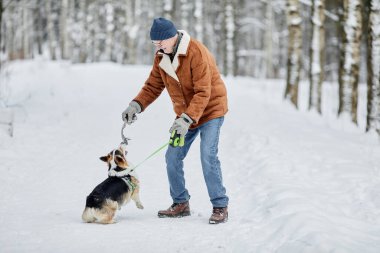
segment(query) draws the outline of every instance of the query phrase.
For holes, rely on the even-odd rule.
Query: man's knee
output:
[[[165,155],[166,163],[169,163],[174,161],[183,160],[180,150],[180,148],[175,148],[169,147]]]

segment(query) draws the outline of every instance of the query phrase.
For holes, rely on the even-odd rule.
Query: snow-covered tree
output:
[[[45,9],[43,4],[43,0],[37,0],[36,4],[36,8],[34,10],[34,18],[35,22],[34,26],[35,34],[35,41],[38,55],[42,55],[43,53],[44,35],[45,31],[44,26],[44,13]]]
[[[339,105],[338,114],[348,113],[351,117],[351,120],[355,123],[357,123],[358,86],[359,76],[360,45],[362,31],[361,28],[361,23],[362,19],[361,12],[362,5],[360,0],[343,0],[343,13],[342,17],[343,29],[343,43],[341,49],[341,64],[339,74],[340,74],[339,83]]]
[[[105,27],[106,31],[105,48],[104,57],[103,59],[107,61],[111,61],[114,60],[113,53],[114,42],[115,22],[115,13],[114,6],[110,3],[105,3]]]
[[[274,77],[273,60],[274,60],[273,49],[274,45],[273,40],[273,28],[274,24],[273,15],[273,5],[272,0],[268,0],[267,2],[266,0],[265,22],[266,22],[265,26],[266,26],[264,39],[265,55],[265,76],[269,78],[273,78]]]
[[[58,44],[55,25],[56,24],[57,14],[55,10],[54,6],[56,2],[54,1],[46,1],[45,4],[46,13],[47,21],[47,26],[48,44],[50,56],[52,60],[56,60],[57,58],[57,50]]]
[[[191,14],[192,6],[191,1],[187,0],[180,0],[181,4],[180,12],[181,12],[180,18],[181,16],[180,24],[182,28],[183,29],[189,31],[190,25],[189,18]]]
[[[233,39],[235,27],[234,24],[234,1],[232,0],[225,0],[225,18],[224,23],[225,27],[224,32],[225,30],[225,53],[224,62],[223,67],[224,65],[224,74],[227,75],[232,75],[233,73],[233,65],[235,64],[234,55],[234,46]]]
[[[298,0],[287,0],[287,20],[289,33],[288,46],[287,76],[287,80],[285,94],[285,98],[289,98],[292,103],[298,108],[298,86],[300,78],[301,58],[301,50],[302,46],[301,35],[301,24],[302,20],[300,16],[300,9]]]
[[[380,2],[376,0],[368,0],[369,14],[369,21],[367,55],[367,84],[368,88],[367,90],[368,94],[367,105],[367,123],[366,130],[368,131],[372,129],[376,130],[380,136],[380,28]]]
[[[69,34],[67,30],[68,29],[68,25],[67,24],[69,19],[68,18],[68,4],[69,4],[68,0],[61,0],[60,13],[60,25],[59,29],[60,39],[60,45],[61,55],[62,59],[68,59],[69,57],[69,47],[70,49],[69,40]]]
[[[200,41],[203,41],[203,4],[202,0],[195,0],[194,11],[195,24],[194,29],[196,38]]]
[[[310,81],[309,100],[309,109],[315,108],[321,114],[322,84],[324,77],[324,70],[323,72],[324,64],[325,42],[324,21],[325,17],[324,12],[324,0],[312,0],[312,14],[311,18],[312,28],[312,32],[310,52],[310,62],[309,77]]]

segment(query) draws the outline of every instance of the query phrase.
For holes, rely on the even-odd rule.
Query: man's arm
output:
[[[141,111],[143,111],[154,101],[159,97],[165,87],[159,71],[159,67],[160,57],[156,56],[155,59],[152,69],[149,76],[144,85],[138,94],[138,95],[132,100],[138,102],[141,107]]]

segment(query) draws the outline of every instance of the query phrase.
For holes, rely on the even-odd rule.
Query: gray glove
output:
[[[182,137],[184,137],[188,131],[189,128],[193,121],[187,114],[183,113],[182,113],[180,117],[174,121],[174,122],[172,126],[169,131],[171,134],[174,130],[175,131]]]
[[[122,120],[128,124],[129,125],[135,122],[137,119],[136,113],[140,113],[141,112],[141,108],[139,104],[135,101],[131,101],[129,105],[126,109],[122,114]]]

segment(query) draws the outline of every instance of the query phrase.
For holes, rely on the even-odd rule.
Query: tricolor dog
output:
[[[107,163],[108,167],[108,178],[98,185],[89,195],[86,200],[86,206],[82,216],[82,220],[89,223],[93,222],[105,224],[115,223],[114,218],[116,210],[130,201],[130,199],[135,201],[137,208],[142,209],[144,208],[139,198],[139,182],[135,173],[130,171],[133,167],[126,159],[126,145],[121,144],[118,149],[111,151],[108,155],[100,157],[101,160]]]

